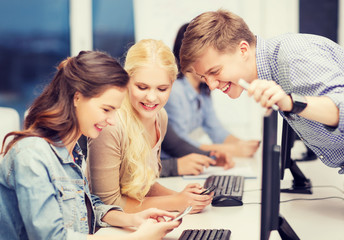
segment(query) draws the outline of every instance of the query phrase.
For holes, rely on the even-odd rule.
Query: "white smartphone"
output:
[[[177,221],[181,219],[186,215],[192,210],[192,206],[187,207],[184,211],[181,212],[173,219],[170,221]]]

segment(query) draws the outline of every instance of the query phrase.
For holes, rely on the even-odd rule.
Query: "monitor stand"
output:
[[[280,215],[279,218],[279,223],[278,232],[282,240],[300,240],[300,239],[291,227],[284,217]]]
[[[308,180],[299,168],[294,160],[290,160],[290,164],[289,168],[292,175],[294,179],[292,183],[292,184],[291,188],[283,189],[281,189],[281,192],[291,193],[308,194],[312,194],[312,185],[310,180],[309,178]]]

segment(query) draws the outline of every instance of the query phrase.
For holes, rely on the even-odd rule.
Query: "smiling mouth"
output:
[[[219,89],[225,93],[228,91],[231,85],[231,82],[229,82],[229,83],[224,86],[225,87],[223,87]]]
[[[144,106],[151,108],[155,106],[155,104],[147,104],[143,103]]]
[[[102,131],[102,130],[104,127],[97,124],[95,126],[98,131]]]
[[[159,105],[157,104],[151,104],[141,103],[145,109],[153,109],[157,107]]]

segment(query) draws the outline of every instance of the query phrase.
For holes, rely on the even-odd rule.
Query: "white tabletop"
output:
[[[256,163],[258,174],[258,179],[246,179],[243,198],[244,205],[235,207],[215,207],[209,206],[201,213],[188,215],[183,218],[183,222],[179,227],[168,234],[164,239],[169,240],[178,239],[183,230],[193,228],[201,229],[208,228],[227,228],[232,231],[231,240],[242,239],[247,239],[252,240],[260,238],[260,207],[261,187],[259,162]],[[344,234],[342,230],[344,225],[344,201],[339,199],[326,199],[322,200],[302,200],[280,203],[280,213],[289,223],[300,239],[307,239],[318,240],[328,239],[335,240],[344,239]],[[313,195],[281,193],[281,201],[292,199],[298,199],[303,198],[307,199],[324,198],[334,196],[344,197],[343,191],[344,187],[344,176],[337,173],[338,170],[327,167],[319,160],[307,162],[296,162],[305,175],[311,179],[313,187]],[[186,184],[194,182],[204,183],[204,180],[184,179],[181,177],[172,177],[168,178],[161,178],[158,182],[167,187],[179,191],[183,189]],[[118,228],[102,228],[96,234],[103,235],[111,233],[122,234],[127,234],[129,231]],[[292,178],[288,170],[281,184],[282,187],[289,186]],[[271,234],[270,239],[274,240],[281,239],[276,230]],[[334,186],[341,189],[341,191],[333,187]]]

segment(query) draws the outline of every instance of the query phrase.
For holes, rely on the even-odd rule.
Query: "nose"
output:
[[[150,102],[154,102],[156,100],[157,96],[154,90],[151,90],[150,92],[149,90],[146,96],[146,99]]]
[[[109,114],[106,120],[106,123],[109,125],[114,125],[116,121],[115,120],[115,111],[113,111],[113,112]]]
[[[219,81],[212,77],[211,77],[207,79],[207,82],[206,82],[210,90],[213,90],[217,88],[219,84]]]

